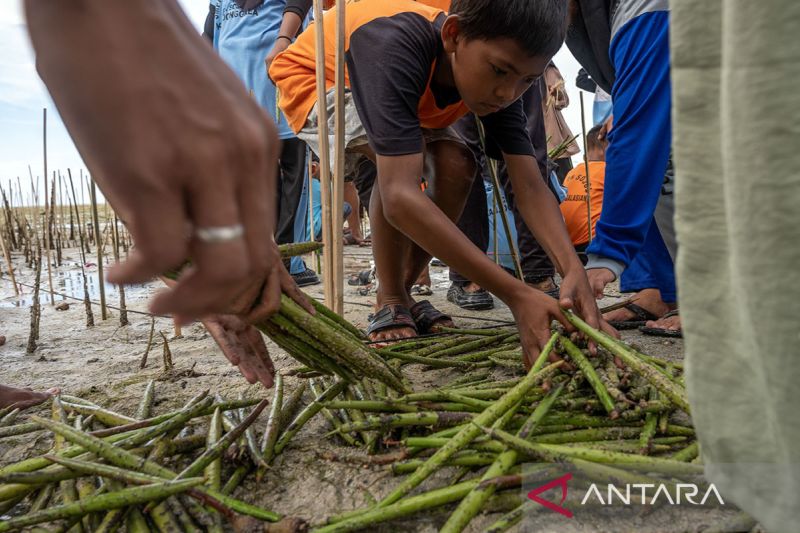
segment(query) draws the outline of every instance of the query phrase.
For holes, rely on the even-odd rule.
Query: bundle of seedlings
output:
[[[374,379],[399,392],[408,392],[409,388],[398,371],[387,363],[373,348],[364,344],[364,336],[356,327],[312,298],[307,297],[316,312],[311,314],[293,299],[282,293],[279,312],[254,325],[289,354],[309,368],[326,375],[335,375],[346,381],[355,383],[364,378]],[[279,249],[283,258],[304,254],[319,249],[321,244],[312,242],[281,245]],[[171,279],[177,279],[180,273],[173,271],[164,275]]]

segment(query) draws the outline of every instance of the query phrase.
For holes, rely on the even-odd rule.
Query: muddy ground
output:
[[[66,393],[82,397],[132,416],[147,381],[156,378],[157,413],[178,407],[205,388],[233,400],[240,392],[249,397],[264,397],[272,394],[258,385],[249,385],[228,362],[200,324],[183,327],[182,336],[177,338],[170,318],[155,317],[156,338],[145,369],[138,368],[151,330],[151,317],[145,313],[148,298],[162,287],[158,282],[127,288],[130,326],[118,327],[119,312],[112,309],[106,321],[101,320],[99,307],[94,307],[96,326],[87,329],[83,303],[56,296],[55,301],[69,303],[69,310],[57,311],[49,302],[46,273],[42,273],[42,311],[39,347],[33,356],[25,353],[30,323],[30,288],[23,286],[23,296],[15,298],[10,281],[4,276],[0,285],[0,334],[8,338],[0,350],[0,383],[42,389],[58,385]],[[276,466],[260,485],[248,480],[235,495],[283,514],[301,516],[315,524],[331,514],[363,506],[385,495],[398,483],[384,467],[365,466],[331,458],[329,452],[345,455],[356,453],[322,437],[329,430],[321,416],[317,417],[301,431],[287,451],[277,458]],[[447,268],[432,267],[434,296],[428,298],[439,308],[454,315],[459,326],[484,326],[496,321],[511,321],[511,313],[498,299],[494,310],[486,312],[465,312],[446,301]],[[78,250],[67,250],[62,267],[52,272],[55,291],[82,299]],[[646,353],[681,360],[683,342],[642,336],[637,332],[623,332],[624,340],[638,344]],[[359,327],[365,327],[374,302],[374,294],[359,295],[354,287],[345,286],[345,316]],[[45,435],[34,438],[22,437],[0,444],[0,463],[7,464],[48,445]],[[383,531],[434,531],[447,515],[440,512],[384,526]],[[345,271],[351,274],[369,266],[370,249],[350,246],[345,248]],[[453,379],[455,371],[443,370],[423,373],[412,369],[412,379],[420,390]],[[267,344],[278,372],[300,365],[271,343]],[[159,332],[167,337],[175,368],[170,374],[163,373],[161,358],[162,347]],[[32,285],[33,273],[15,255],[19,282]],[[96,265],[88,267],[93,301],[99,300]],[[479,516],[470,527],[471,532],[480,530],[500,515]],[[445,485],[454,473],[446,470],[430,481],[437,486]],[[116,288],[106,285],[107,302],[117,306],[118,298]],[[297,385],[298,379],[290,376],[285,383],[287,396]],[[698,528],[705,520],[688,518],[686,530]],[[322,299],[321,284],[306,289],[309,294]],[[619,295],[612,293],[602,304],[619,302]],[[536,530],[549,530],[544,522]],[[649,520],[659,523],[655,513]],[[258,421],[259,432],[264,422]]]

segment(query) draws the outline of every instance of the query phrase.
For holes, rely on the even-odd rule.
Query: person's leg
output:
[[[478,176],[474,180],[461,215],[458,220],[457,225],[466,236],[481,250],[487,250],[489,235],[488,207],[486,200],[486,192],[482,181],[489,177],[485,156],[480,145],[475,116],[470,113],[460,119],[453,127],[456,132],[465,143],[475,159],[479,170]],[[494,308],[494,302],[492,296],[477,284],[467,279],[451,267],[448,272],[451,285],[448,291],[448,300],[463,308],[471,310],[482,310]]]
[[[415,244],[386,220],[380,191],[380,183],[377,179],[373,186],[370,208],[370,219],[373,236],[373,251],[379,283],[377,293],[377,309],[381,310],[388,306],[402,306],[409,308],[415,304],[409,294],[410,288],[426,266],[431,256]],[[428,144],[426,148],[425,175],[430,176],[428,194],[436,205],[452,220],[456,220],[461,213],[475,172],[474,160],[464,146],[453,141],[444,140]],[[403,327],[383,329],[372,335],[372,340],[393,340],[414,335],[414,329]]]
[[[633,297],[635,301],[629,306],[606,313],[603,317],[618,329],[628,329],[645,325],[648,320],[658,319],[674,308],[675,296],[674,266],[656,224],[652,223],[647,233],[642,248],[620,278],[620,291],[624,293],[635,293]]]
[[[514,215],[514,221],[517,232],[517,242],[524,279],[529,284],[555,297],[558,297],[558,289],[553,279],[555,269],[550,259],[528,228],[517,208],[514,195],[506,169],[505,164],[501,163],[498,167],[499,176],[509,207]],[[527,128],[542,179],[548,182],[547,145],[542,100],[542,80],[537,80],[522,97],[527,119]]]
[[[305,214],[297,212],[300,203],[306,178],[306,144],[298,138],[290,138],[282,141],[282,148],[279,163],[279,171],[278,219],[276,226],[276,243],[281,244],[294,242],[296,217]],[[297,258],[290,262],[290,272],[297,280],[297,276],[304,276],[302,282],[307,285],[320,282],[313,272],[308,269],[302,259]]]
[[[786,44],[796,42],[800,15],[800,4],[794,0],[750,2],[671,0],[675,132],[674,145],[676,176],[676,225],[681,248],[676,262],[686,354],[686,384],[707,477],[725,497],[762,524],[765,531],[796,531],[800,520],[800,422],[796,409],[800,366],[797,319],[800,315],[800,224],[796,223],[800,202],[799,97],[796,88],[800,83],[800,48]]]
[[[360,244],[364,241],[361,229],[360,210],[360,203],[357,189],[352,181],[346,181],[344,185],[344,199],[346,203],[350,207],[350,211],[344,214],[350,234],[355,242],[353,244]]]

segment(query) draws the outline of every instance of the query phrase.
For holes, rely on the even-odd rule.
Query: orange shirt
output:
[[[316,91],[315,56],[316,22],[303,32],[292,45],[274,59],[269,70],[270,77],[277,85],[280,96],[280,105],[289,124],[296,133],[301,130],[317,100]],[[445,14],[444,10],[434,8],[412,0],[360,0],[348,3],[346,11],[345,34],[345,51],[349,58],[351,38],[356,31],[374,22],[380,25],[382,20],[409,14],[416,14],[432,26],[437,18]],[[434,60],[430,66],[427,83],[421,96],[416,110],[420,126],[424,128],[442,128],[451,125],[469,110],[460,99],[440,109],[430,85],[435,65]],[[325,41],[325,68],[326,86],[329,91],[334,86],[335,68],[335,11],[328,11],[323,18]],[[346,67],[345,84],[349,89],[351,85],[351,74]],[[450,3],[442,0],[425,0],[442,5]],[[402,72],[396,81],[402,81]],[[383,40],[391,37],[383,35]],[[408,31],[417,31],[411,27]]]
[[[567,198],[559,205],[573,245],[581,245],[588,242],[588,224],[586,184],[586,176],[585,165],[582,163],[569,172],[565,179],[563,184],[567,189]],[[602,161],[589,161],[589,174],[591,190],[591,205],[592,235],[594,235],[595,226],[600,216],[602,208],[605,168],[606,163]]]

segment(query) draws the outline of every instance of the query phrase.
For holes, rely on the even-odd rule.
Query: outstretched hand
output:
[[[595,298],[596,292],[592,287],[592,279],[588,274],[596,270],[603,270],[614,276],[608,269],[596,269],[585,271],[578,269],[573,272],[566,274],[561,284],[559,305],[563,309],[571,310],[581,317],[587,324],[596,330],[600,330],[618,339],[619,333],[602,317]],[[589,342],[590,353],[596,354],[597,350],[595,342]],[[602,297],[602,287],[600,293]]]

